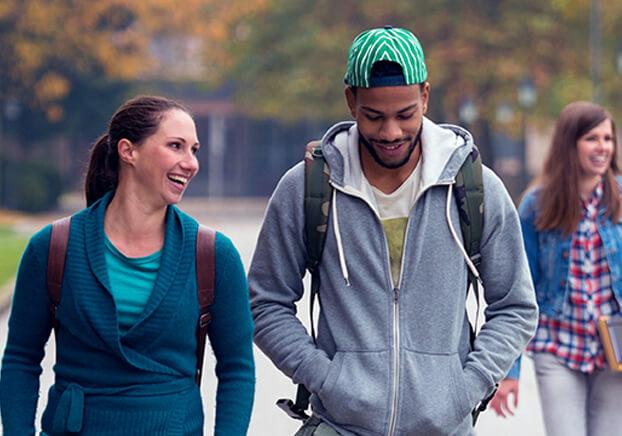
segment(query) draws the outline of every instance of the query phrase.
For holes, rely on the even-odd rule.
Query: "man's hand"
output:
[[[490,407],[496,412],[497,416],[506,417],[514,415],[514,411],[518,405],[518,394],[519,380],[507,378],[500,382],[497,392],[490,403]],[[513,403],[513,407],[510,407],[509,398],[510,394],[513,394],[514,399]]]

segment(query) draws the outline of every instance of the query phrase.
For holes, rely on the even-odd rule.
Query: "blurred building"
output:
[[[201,40],[196,38],[167,36],[153,39],[150,48],[155,66],[143,86],[179,100],[188,106],[196,120],[199,138],[202,145],[199,155],[201,170],[189,188],[188,194],[214,197],[245,196],[266,196],[271,193],[281,175],[291,166],[303,159],[305,146],[308,141],[320,138],[329,123],[307,122],[285,123],[274,120],[256,119],[245,115],[243,109],[234,103],[232,88],[227,86],[214,90],[207,89],[202,80],[210,68],[208,56],[203,56],[204,48]]]

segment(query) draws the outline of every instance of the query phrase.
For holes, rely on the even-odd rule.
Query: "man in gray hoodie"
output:
[[[422,48],[412,32],[388,26],[360,33],[350,49],[345,79],[345,97],[355,122],[340,122],[326,132],[320,144],[329,170],[333,193],[325,246],[319,270],[321,307],[316,343],[296,316],[296,304],[302,297],[306,255],[304,228],[304,168],[302,162],[284,174],[270,200],[249,273],[252,310],[256,326],[255,341],[282,372],[310,390],[313,415],[297,434],[304,435],[473,435],[471,411],[494,390],[532,335],[537,323],[537,308],[522,241],[517,213],[501,181],[487,168],[483,168],[484,214],[479,273],[484,283],[485,321],[471,349],[465,298],[468,268],[474,268],[463,248],[460,233],[458,209],[452,191],[457,171],[473,150],[472,135],[458,127],[437,125],[425,117],[430,91]]]

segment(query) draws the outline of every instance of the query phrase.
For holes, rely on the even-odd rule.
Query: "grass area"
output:
[[[6,225],[0,224],[0,288],[2,288],[4,284],[16,274],[17,268],[28,239],[22,235],[19,235],[14,232]]]

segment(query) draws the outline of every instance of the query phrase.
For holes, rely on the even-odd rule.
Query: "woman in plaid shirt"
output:
[[[615,125],[611,117],[602,107],[590,102],[575,102],[566,106],[559,116],[542,177],[533,190],[527,192],[519,208],[524,239],[540,311],[538,330],[526,349],[533,357],[547,435],[582,436],[619,435],[622,430],[622,415],[619,410],[622,393],[622,373],[611,372],[607,367],[597,327],[599,317],[619,312],[622,296],[622,206]],[[509,393],[513,394],[516,408],[518,396],[519,358],[502,383],[491,407],[500,415],[513,414],[508,402]]]

